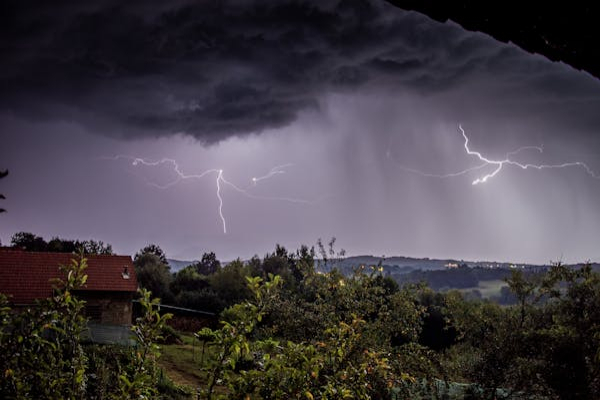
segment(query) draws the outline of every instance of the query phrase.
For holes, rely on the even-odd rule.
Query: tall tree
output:
[[[220,270],[221,266],[220,261],[216,257],[214,252],[203,253],[202,260],[194,264],[194,266],[199,274],[206,275],[211,275],[215,273]]]
[[[139,251],[134,258],[134,264],[138,281],[141,287],[151,291],[155,297],[159,297],[165,303],[172,303],[173,297],[170,287],[172,279],[169,266],[164,252],[157,244],[150,244]]]
[[[166,256],[164,252],[158,245],[154,244],[149,244],[138,252],[134,257],[134,261],[138,259],[140,257],[146,254],[152,254],[158,257],[161,263],[168,265],[168,262]]]
[[[158,297],[164,302],[168,303],[172,302],[173,298],[170,288],[170,284],[172,279],[168,265],[162,262],[158,256],[152,253],[143,253],[136,256],[134,263],[137,278],[139,286],[152,292],[153,296]]]

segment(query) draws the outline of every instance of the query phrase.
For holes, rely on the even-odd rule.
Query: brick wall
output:
[[[86,301],[86,313],[91,321],[112,325],[132,325],[132,295],[115,292],[107,292],[95,293],[83,292],[78,294],[80,298]]]

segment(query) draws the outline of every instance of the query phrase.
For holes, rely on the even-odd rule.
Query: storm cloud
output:
[[[419,14],[403,11],[383,2],[353,0],[314,2],[303,1],[137,2],[103,1],[92,4],[85,2],[4,2],[0,30],[0,54],[3,61],[0,67],[0,110],[36,120],[64,120],[79,123],[89,130],[106,135],[127,138],[162,136],[183,132],[205,143],[214,143],[233,135],[241,136],[290,125],[302,111],[319,110],[325,94],[384,88],[392,91],[426,93],[444,91],[498,69],[513,80],[521,79],[524,71],[540,68],[539,80],[544,80],[544,64],[534,60],[526,60],[515,47],[494,44],[492,39],[482,35],[473,35],[452,24],[439,24]]]

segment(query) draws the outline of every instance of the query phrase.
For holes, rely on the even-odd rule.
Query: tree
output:
[[[367,322],[359,317],[351,317],[349,321],[329,320],[324,328],[315,336],[296,341],[268,337],[255,331],[266,322],[267,314],[277,305],[273,304],[280,297],[281,277],[270,275],[264,283],[261,277],[247,278],[248,286],[253,296],[244,302],[235,305],[225,311],[221,330],[205,328],[196,334],[212,344],[215,349],[216,358],[209,369],[209,382],[198,398],[214,399],[234,398],[291,399],[358,399],[393,398],[392,388],[412,379],[405,373],[397,373],[391,365],[386,353],[378,349],[365,347],[364,336],[367,332]],[[214,395],[217,382],[227,387],[227,395]]]
[[[545,309],[550,318],[540,321],[538,329],[541,333],[535,341],[544,343],[543,354],[546,366],[541,372],[550,387],[563,399],[588,398],[600,398],[600,273],[594,272],[589,264],[579,268],[570,268],[559,264],[553,267],[545,277],[541,285],[542,294],[549,297]]]
[[[290,275],[287,253],[282,255],[280,251],[279,254],[277,252],[272,254],[268,254],[264,257],[262,265],[263,274],[266,276],[269,274],[278,275],[282,275],[285,279]]]
[[[161,339],[167,321],[173,316],[169,313],[161,315],[159,311],[160,300],[152,297],[149,291],[142,289],[138,291],[143,312],[141,317],[136,318],[136,323],[131,329],[135,336],[137,343],[130,365],[119,376],[120,383],[118,397],[122,399],[153,399],[157,394],[157,386],[159,378],[157,360],[160,355],[159,348],[156,343]]]
[[[169,266],[166,263],[162,262],[160,257],[150,251],[146,253],[136,254],[134,264],[139,285],[143,288],[151,291],[153,295],[160,298],[164,302],[171,302],[173,298],[170,288],[172,277],[169,270]]]
[[[160,262],[168,266],[168,262],[166,256],[164,252],[158,245],[154,244],[149,244],[138,252],[134,257],[134,261],[145,254],[152,254],[159,258]]]
[[[307,245],[303,245],[296,251],[296,256],[293,263],[290,267],[293,276],[298,282],[303,280],[311,275],[315,272],[314,266],[315,256],[315,252],[314,247],[309,249]]]
[[[26,251],[45,252],[77,253],[86,255],[97,254],[112,255],[113,253],[111,245],[101,241],[89,240],[80,241],[76,240],[62,239],[58,237],[53,237],[48,243],[41,237],[29,232],[18,232],[13,235],[11,241],[13,246]]]
[[[4,178],[5,177],[8,175],[8,170],[4,170],[6,171],[0,171],[0,179]],[[4,200],[5,198],[6,197],[2,194],[0,194],[0,199]],[[5,212],[6,210],[2,208],[0,208],[0,213]]]
[[[109,244],[102,241],[88,240],[82,241],[76,241],[75,244],[77,251],[82,252],[87,255],[89,254],[104,255],[113,255],[112,246]]]
[[[48,243],[41,237],[29,232],[18,232],[13,235],[11,239],[11,244],[15,247],[27,251],[34,251],[43,252],[47,251],[48,247]]]
[[[189,265],[176,273],[170,287],[174,295],[177,295],[182,292],[189,291],[197,291],[210,286],[206,279],[206,277],[199,274],[194,266],[195,265]]]
[[[247,279],[250,275],[249,270],[241,260],[237,259],[227,264],[224,268],[220,268],[217,272],[209,276],[208,279],[213,289],[226,306],[230,306],[243,301],[252,295],[247,286]]]
[[[534,297],[538,285],[532,277],[527,277],[521,270],[513,270],[510,278],[505,280],[509,285],[510,290],[514,293],[517,299],[517,303],[519,307],[520,319],[519,323],[521,327],[524,325],[528,310],[531,306],[529,303]]]
[[[215,252],[210,252],[208,253],[204,253],[201,260],[193,265],[198,273],[204,275],[210,275],[215,273],[220,270],[221,266],[220,261],[216,257]]]
[[[52,252],[77,252],[77,247],[75,241],[71,240],[65,240],[58,237],[53,237],[48,243],[47,247],[47,251]]]

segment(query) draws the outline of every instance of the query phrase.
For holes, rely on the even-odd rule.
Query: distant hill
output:
[[[344,260],[342,264],[349,266],[353,265],[356,266],[365,265],[365,266],[381,264],[385,269],[406,270],[408,271],[416,269],[427,270],[431,270],[444,269],[447,264],[452,263],[462,263],[462,261],[450,260],[443,260],[424,258],[415,258],[399,256],[383,258],[382,257],[366,256],[358,256],[356,257],[349,257]]]
[[[462,265],[473,268],[473,267],[494,268],[507,269],[516,267],[523,268],[539,268],[544,266],[525,264],[515,264],[507,262],[481,261],[471,261],[448,259],[417,258],[398,256],[382,258],[370,255],[357,256],[349,257],[339,260],[330,261],[326,263],[317,263],[317,268],[322,272],[327,272],[335,268],[346,274],[363,265],[366,267],[373,266],[382,266],[386,274],[394,275],[408,273],[412,271],[419,270],[426,271],[441,270]]]
[[[171,272],[171,273],[175,273],[188,266],[198,261],[188,261],[171,259],[167,259]]]
[[[359,268],[363,264],[365,267],[381,265],[387,275],[399,275],[408,273],[418,270],[426,271],[443,270],[451,266],[465,265],[472,268],[476,267],[508,269],[513,268],[516,266],[520,268],[540,268],[545,269],[550,265],[519,264],[515,264],[507,262],[483,261],[471,261],[448,259],[415,258],[402,256],[384,257],[378,257],[369,255],[346,257],[346,258],[325,263],[315,260],[316,269],[321,272],[327,272],[334,268],[336,268],[345,274],[351,274],[355,268]],[[171,259],[167,259],[172,273],[175,273],[189,265],[198,261],[196,260],[190,261]],[[595,270],[600,270],[600,264],[594,263],[592,265]],[[226,261],[221,263],[226,266]]]

